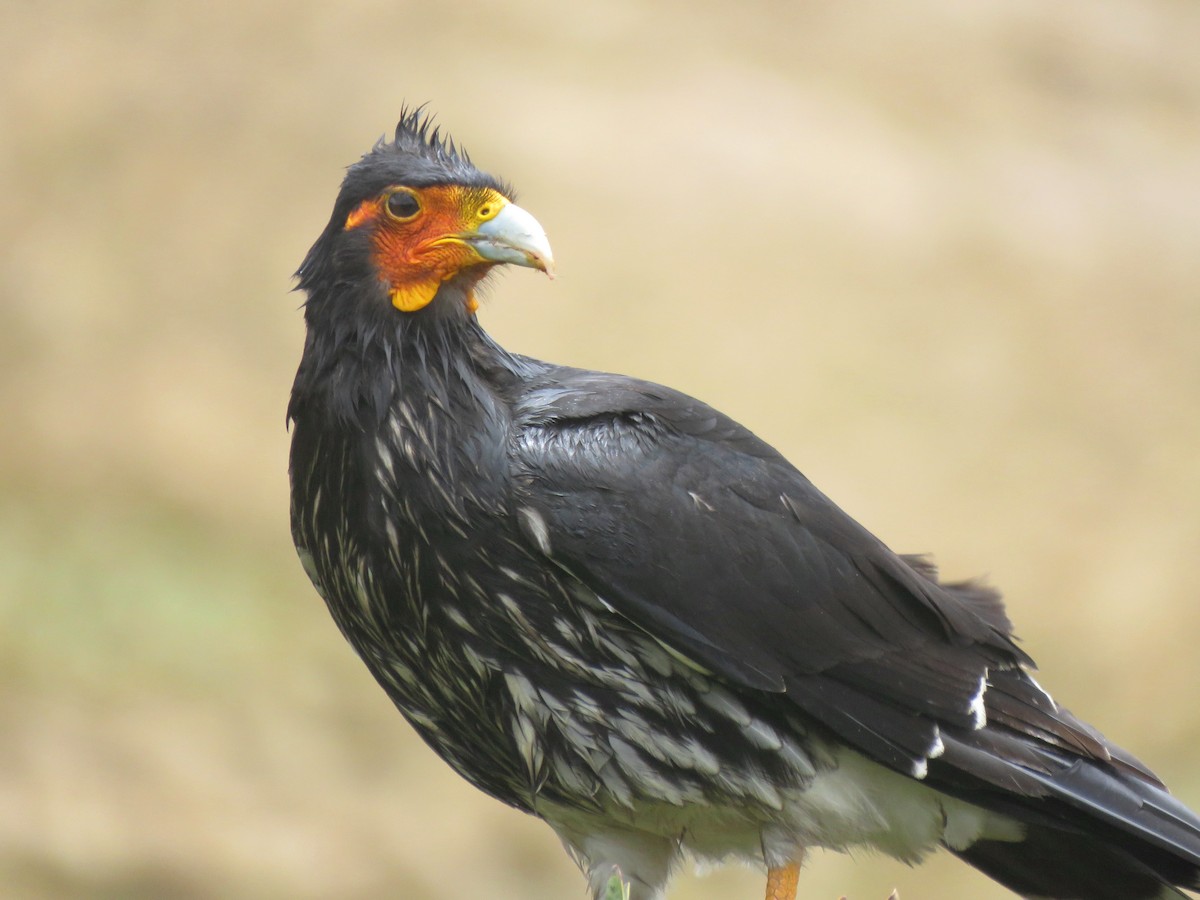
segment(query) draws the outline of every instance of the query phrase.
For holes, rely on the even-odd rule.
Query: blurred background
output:
[[[618,0],[602,3],[63,2],[6,4],[0,42],[0,895],[24,898],[582,898],[583,883],[548,828],[473,791],[421,745],[345,645],[296,562],[288,533],[284,410],[303,330],[290,275],[326,221],[343,169],[393,127],[402,103],[426,102],[481,166],[511,180],[550,234],[562,274],[553,284],[523,269],[500,277],[479,315],[512,350],[668,382],[725,409],[783,450],[821,487],[898,551],[933,551],[950,577],[984,574],[1004,589],[1019,631],[1057,697],[1155,767],[1183,799],[1200,808],[1200,416],[1200,6],[1176,0],[682,3]],[[804,898],[952,900],[1009,896],[946,855],[917,870],[886,860],[815,853],[802,885]],[[761,896],[761,875],[738,869],[679,879],[671,900]]]

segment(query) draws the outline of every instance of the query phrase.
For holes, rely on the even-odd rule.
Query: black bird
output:
[[[1146,767],[1061,707],[1034,681],[997,593],[975,583],[943,583],[924,558],[897,555],[830,501],[779,453],[723,414],[675,390],[635,379],[554,365],[506,352],[485,333],[476,319],[475,289],[497,263],[553,270],[546,234],[504,183],[481,171],[418,111],[404,113],[392,141],[382,141],[348,170],[328,224],[298,270],[308,334],[292,394],[291,521],[299,556],[343,634],[421,737],[463,777],[492,796],[549,822],[585,871],[597,898],[617,866],[637,900],[657,898],[680,859],[746,858],[768,868],[768,900],[791,900],[805,848],[870,846],[912,863],[940,845],[1025,897],[1119,900],[1184,896],[1176,887],[1200,888],[1200,818],[1176,801]]]

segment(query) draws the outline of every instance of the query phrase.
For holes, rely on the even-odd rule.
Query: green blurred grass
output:
[[[228,672],[252,665],[256,658],[255,637],[270,630],[272,619],[285,622],[277,575],[263,567],[263,557],[245,543],[253,535],[222,535],[194,520],[188,510],[163,508],[144,498],[125,508],[72,509],[69,518],[32,500],[9,504],[0,515],[0,543],[4,548],[3,593],[5,630],[0,640],[6,680],[56,689],[90,683],[124,693],[142,688],[146,672],[181,689],[204,690]]]
[[[1186,3],[765,4],[747,9],[676,4],[226,4],[73,3],[10,6],[0,41],[0,605],[0,886],[18,897],[553,897],[579,895],[582,883],[548,830],[461,785],[413,736],[345,647],[295,561],[287,533],[285,403],[302,335],[289,275],[326,219],[341,170],[392,124],[401,103],[427,100],[481,164],[511,179],[552,236],[562,275],[553,285],[518,271],[499,279],[481,315],[504,344],[527,353],[664,380],[725,408],[783,449],[826,491],[900,551],[933,551],[952,577],[987,572],[1005,591],[1018,628],[1056,695],[1155,766],[1185,800],[1198,805],[1200,582],[1200,135],[1200,11]],[[817,853],[804,887],[813,896],[958,898],[1006,896],[948,859],[921,868]],[[758,896],[758,876],[739,870],[681,882],[673,897]]]

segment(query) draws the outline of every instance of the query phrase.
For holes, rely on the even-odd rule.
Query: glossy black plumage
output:
[[[299,270],[308,334],[292,397],[292,525],[300,555],[343,633],[424,739],[468,780],[503,801],[546,818],[589,867],[594,887],[610,863],[620,864],[634,879],[634,897],[655,897],[681,850],[704,856],[743,855],[780,866],[800,844],[873,844],[910,859],[939,842],[1019,892],[1064,898],[1155,897],[1167,882],[1195,888],[1200,867],[1200,820],[1168,796],[1147,769],[1061,708],[1030,677],[997,594],[976,584],[942,584],[926,561],[896,555],[839,509],[773,449],[716,410],[670,389],[624,377],[559,367],[507,353],[484,333],[464,299],[478,272],[447,280],[428,308],[405,314],[389,304],[363,234],[343,227],[355,205],[392,185],[474,184],[512,192],[475,168],[415,115],[407,115],[396,133],[349,170],[330,222]],[[922,816],[892,814],[890,794],[912,789]],[[1044,861],[1064,853],[1078,864],[1052,868]],[[859,783],[883,799],[859,802]]]

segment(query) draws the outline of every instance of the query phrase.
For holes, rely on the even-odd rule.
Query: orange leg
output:
[[[766,891],[766,900],[795,900],[800,869],[800,859],[783,866],[769,868]]]

